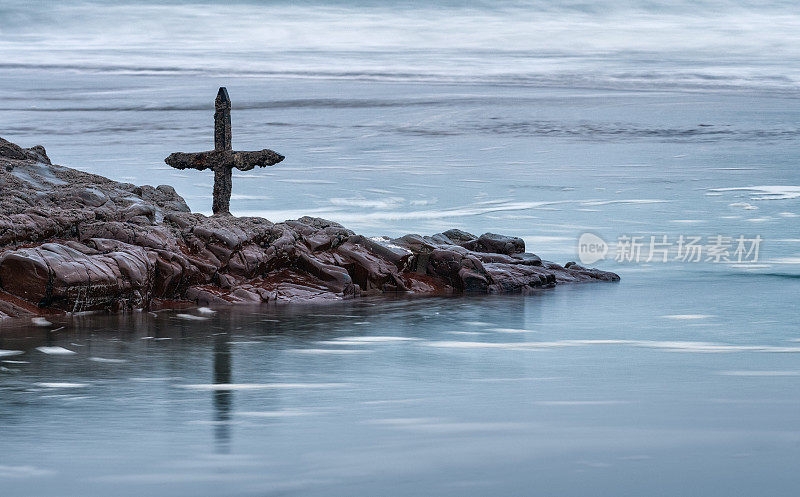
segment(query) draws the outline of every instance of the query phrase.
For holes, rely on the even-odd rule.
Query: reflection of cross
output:
[[[231,104],[226,88],[221,87],[215,100],[214,129],[214,140],[215,150],[211,151],[195,153],[173,153],[165,159],[166,164],[178,169],[186,169],[190,168],[199,170],[214,169],[213,205],[212,209],[214,214],[227,215],[229,211],[232,183],[232,169],[236,168],[243,171],[248,171],[257,166],[261,167],[274,165],[282,161],[285,157],[271,150],[237,152],[232,150],[231,139],[231,118],[230,114]]]

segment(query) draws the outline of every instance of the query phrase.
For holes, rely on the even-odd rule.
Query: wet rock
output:
[[[203,305],[274,302],[322,302],[390,292],[431,293],[527,293],[558,284],[592,281],[618,281],[618,275],[569,263],[564,267],[524,252],[526,244],[519,238],[489,233],[478,236],[455,229],[429,236],[411,234],[396,238],[359,236],[337,223],[319,218],[305,217],[276,224],[262,218],[222,216],[208,217],[190,212],[184,200],[169,186],[137,186],[52,164],[42,147],[23,148],[0,138],[0,317],[33,315],[61,311],[141,309],[166,300],[187,300]]]
[[[509,255],[525,253],[525,243],[521,238],[496,234],[490,233],[485,233],[476,239],[458,243],[460,245],[472,251],[481,252],[503,254]]]

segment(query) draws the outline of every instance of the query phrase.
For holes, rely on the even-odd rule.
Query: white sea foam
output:
[[[275,181],[286,183],[301,184],[328,184],[333,185],[337,182],[327,180],[315,179],[290,178],[289,178],[284,179],[279,179]]]
[[[785,200],[789,199],[800,198],[800,186],[772,185],[763,185],[761,186],[754,186],[727,188],[718,188],[710,190],[716,192],[747,191],[752,192],[751,200]]]
[[[240,383],[236,384],[197,384],[175,385],[176,387],[185,389],[196,390],[226,391],[231,390],[254,390],[277,389],[315,389],[338,388],[349,386],[347,383]]]
[[[509,328],[489,328],[485,330],[489,332],[508,333],[537,333],[536,330],[525,329]]]
[[[628,404],[632,402],[624,400],[554,400],[552,401],[536,401],[534,404],[544,406],[600,406],[609,405]]]
[[[599,206],[617,204],[626,204],[630,205],[645,204],[651,204],[664,203],[668,202],[667,200],[657,199],[618,199],[614,200],[596,200],[584,201],[580,202],[580,205],[589,206]]]
[[[486,342],[464,341],[431,341],[426,343],[427,346],[442,348],[463,349],[498,349],[502,350],[533,351],[555,348],[588,346],[595,345],[623,345],[659,349],[677,352],[704,353],[751,352],[786,353],[800,353],[800,347],[790,347],[767,345],[744,345],[708,342],[690,341],[661,341],[614,339],[590,339],[588,340],[565,340],[545,342]]]
[[[284,410],[260,411],[238,411],[234,412],[235,416],[258,418],[275,418],[290,417],[303,416],[313,414],[313,411],[308,411],[289,409]]]
[[[756,210],[759,208],[758,207],[746,202],[735,202],[737,203],[732,203],[728,205],[731,207],[737,207],[741,208],[745,210]]]
[[[197,310],[198,313],[205,315],[212,315],[218,312],[207,307],[199,307]]]
[[[439,434],[455,434],[479,432],[495,432],[518,431],[528,428],[530,428],[530,424],[510,422],[461,422],[441,421],[429,418],[390,418],[370,421],[371,424],[375,424],[389,426],[398,429]]]
[[[721,371],[717,373],[726,376],[755,377],[787,377],[800,376],[800,371],[784,371],[774,370],[768,371],[746,370],[740,371]]]
[[[331,344],[360,344],[383,343],[411,342],[420,340],[420,338],[393,336],[363,336],[361,337],[346,337],[336,338],[332,340],[318,342],[318,343]]]
[[[310,355],[337,355],[360,354],[372,352],[370,350],[358,349],[357,350],[351,349],[330,349],[310,348],[308,349],[287,349],[287,352]]]
[[[794,257],[781,257],[768,260],[767,262],[777,264],[800,264],[800,256],[796,256]]]
[[[422,402],[428,399],[425,398],[409,398],[405,399],[396,399],[382,400],[362,401],[361,404],[368,405],[383,405],[406,404],[410,404]]]
[[[190,314],[178,313],[180,314],[176,314],[176,317],[180,319],[186,320],[197,321],[204,321],[209,319],[208,317],[204,316],[199,316]]]
[[[385,209],[396,208],[405,204],[406,200],[401,197],[393,197],[389,196],[376,199],[350,198],[332,198],[328,201],[333,205],[339,206],[358,207],[380,209]]]
[[[127,362],[127,360],[121,359],[108,358],[98,357],[89,357],[89,361],[100,363],[118,364]]]
[[[6,357],[11,356],[20,355],[24,353],[23,351],[16,350],[12,350],[0,349],[0,357]]]
[[[697,314],[677,314],[673,315],[666,315],[660,316],[663,318],[677,320],[696,320],[707,319],[715,316],[711,315]]]
[[[52,325],[52,322],[48,321],[46,318],[42,317],[34,317],[30,319],[32,320],[31,321],[34,325],[42,327],[47,327]]]
[[[81,388],[89,386],[85,383],[58,382],[40,382],[33,384],[39,387],[48,388]]]
[[[9,465],[4,465],[0,464],[0,478],[6,478],[10,479],[15,478],[27,478],[36,477],[51,476],[55,474],[55,471],[40,468],[28,465],[15,466]]]
[[[479,378],[473,379],[470,381],[481,383],[494,383],[517,382],[542,381],[546,381],[562,379],[562,377],[511,377],[509,378]]]
[[[40,346],[35,349],[45,354],[56,355],[69,355],[76,354],[76,352],[70,350],[59,346]]]

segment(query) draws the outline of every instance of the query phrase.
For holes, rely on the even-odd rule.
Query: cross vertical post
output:
[[[214,142],[216,151],[232,150],[231,112],[231,103],[226,87],[220,87],[215,101],[214,128]]]
[[[215,151],[232,151],[231,114],[231,103],[226,87],[221,87],[215,100],[214,129],[214,135]],[[232,169],[222,164],[218,164],[214,169],[214,181],[212,210],[214,214],[228,214],[230,207],[230,198],[232,190]]]

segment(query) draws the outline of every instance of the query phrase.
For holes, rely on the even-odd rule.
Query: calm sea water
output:
[[[218,86],[228,86],[232,100],[235,149],[273,148],[288,157],[277,167],[234,175],[233,211],[278,221],[308,214],[334,219],[367,236],[429,233],[455,228],[522,235],[530,251],[559,262],[576,259],[577,238],[588,231],[612,244],[625,236],[762,237],[758,260],[747,264],[601,260],[594,265],[621,273],[621,283],[559,288],[532,296],[366,299],[334,305],[222,309],[202,322],[179,317],[197,310],[59,318],[48,329],[10,320],[0,324],[0,496],[162,495],[794,495],[800,479],[795,468],[800,451],[800,331],[795,304],[800,296],[800,116],[798,111],[800,18],[791,2],[457,2],[201,3],[183,2],[9,2],[0,4],[0,136],[26,146],[44,144],[53,161],[132,183],[173,184],[196,211],[210,212],[211,174],[169,169],[162,161],[170,152],[212,148],[212,102]]]

